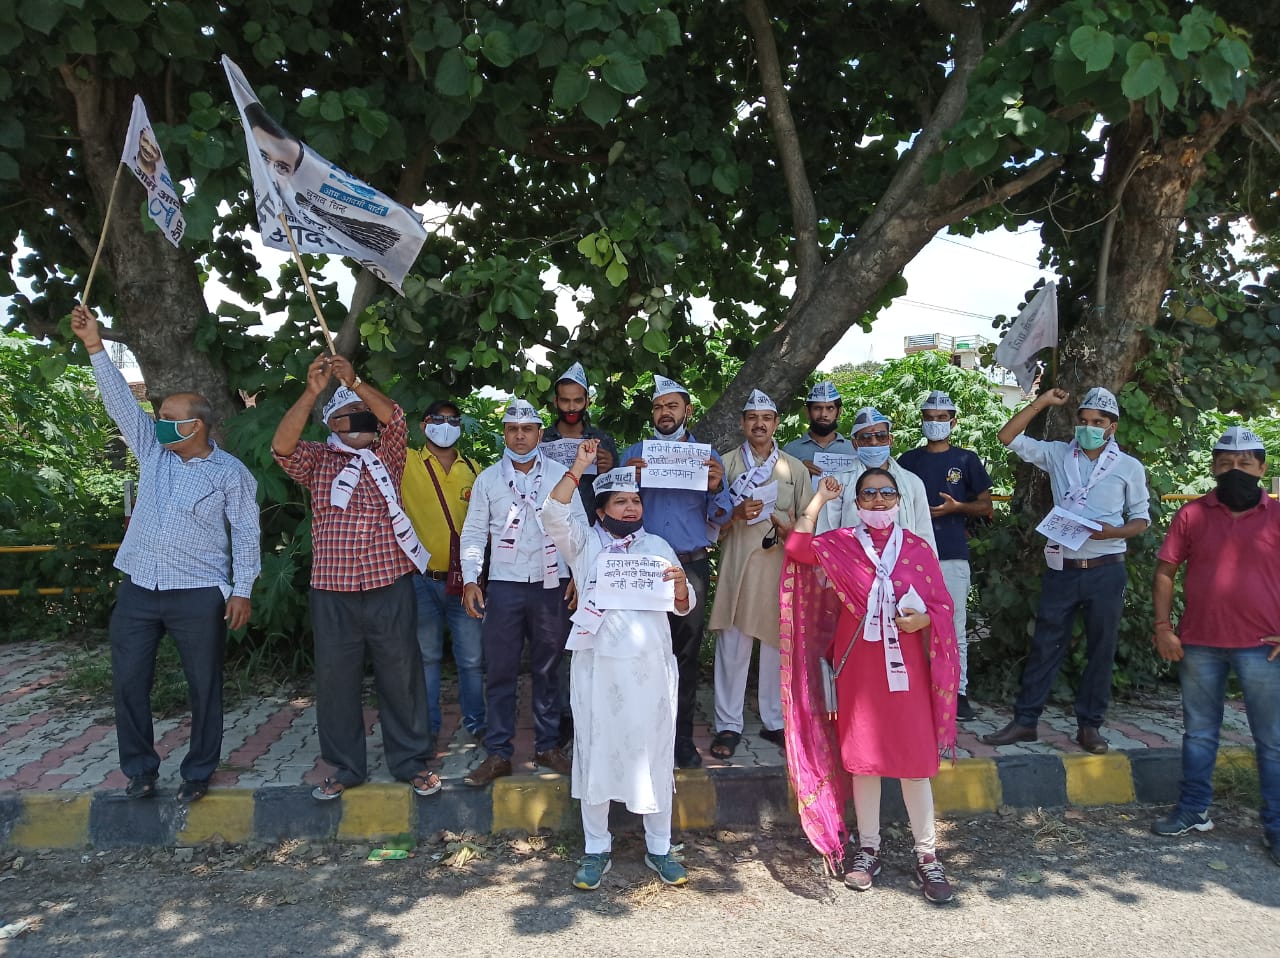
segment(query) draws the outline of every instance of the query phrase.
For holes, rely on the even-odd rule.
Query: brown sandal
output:
[[[434,772],[425,769],[410,780],[411,787],[417,796],[427,797],[442,790],[443,784],[438,775]]]

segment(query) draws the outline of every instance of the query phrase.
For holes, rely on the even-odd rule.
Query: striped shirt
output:
[[[417,569],[400,548],[393,533],[387,502],[367,468],[363,470],[346,509],[338,509],[329,501],[333,480],[347,465],[352,455],[320,442],[300,441],[290,456],[272,455],[286,473],[311,493],[313,561],[311,587],[325,591],[356,592],[384,587]],[[391,420],[382,427],[379,444],[374,449],[399,491],[406,460],[407,429],[404,411],[396,404]]]
[[[253,582],[260,572],[259,511],[255,496],[257,484],[249,470],[237,459],[215,445],[209,457],[186,460],[157,441],[153,419],[143,411],[105,349],[91,356],[94,373],[105,407],[140,464],[139,490],[135,508],[114,564],[140,587],[155,591],[218,586],[225,596],[250,597]]]

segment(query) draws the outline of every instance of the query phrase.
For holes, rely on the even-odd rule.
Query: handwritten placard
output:
[[[595,605],[601,609],[673,611],[675,607],[674,582],[663,578],[670,563],[664,558],[653,556],[602,553],[597,560],[596,583],[594,598]]]
[[[1078,550],[1093,532],[1101,529],[1102,525],[1095,521],[1055,506],[1037,527],[1037,531],[1053,542],[1059,543],[1067,549]]]
[[[567,468],[571,467],[576,458],[579,446],[585,440],[578,438],[563,438],[558,440],[546,441],[539,444],[539,448],[542,455],[563,465]],[[594,475],[598,472],[595,460],[583,471],[585,475]]]
[[[642,445],[642,457],[647,465],[642,471],[641,488],[662,488],[707,491],[709,468],[706,463],[712,458],[711,446],[706,444],[657,440],[645,440]]]
[[[814,454],[812,461],[815,467],[821,469],[824,474],[831,474],[852,471],[855,467],[857,456],[824,452],[819,452]]]

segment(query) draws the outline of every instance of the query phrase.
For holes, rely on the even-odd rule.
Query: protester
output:
[[[955,446],[950,442],[957,420],[955,404],[947,393],[935,390],[928,395],[921,407],[922,428],[927,444],[903,453],[898,460],[902,466],[920,478],[926,490],[940,565],[954,605],[954,621],[959,653],[960,675],[956,714],[959,720],[971,720],[977,716],[967,698],[968,674],[967,601],[971,582],[967,526],[968,519],[992,517],[991,480],[979,457],[972,451]]]
[[[544,430],[542,442],[547,443],[568,439],[598,439],[596,467],[583,476],[579,489],[584,509],[590,522],[595,523],[593,482],[596,474],[604,474],[617,464],[618,452],[615,442],[607,433],[590,423],[588,408],[590,404],[589,388],[585,371],[581,364],[576,362],[554,383],[556,419],[552,426]]]
[[[821,476],[825,470],[813,464],[815,455],[823,453],[853,457],[856,453],[851,442],[837,431],[838,422],[843,410],[842,399],[836,386],[831,381],[823,381],[812,387],[805,400],[805,410],[809,425],[807,432],[783,446],[784,452],[804,462],[809,473],[814,476]]]
[[[558,669],[568,635],[569,623],[566,595],[570,572],[544,528],[542,502],[568,470],[539,453],[543,422],[528,401],[514,399],[507,407],[502,420],[506,448],[500,462],[483,470],[473,485],[471,500],[461,534],[464,609],[474,618],[482,618],[482,643],[486,668],[487,758],[463,780],[477,788],[511,773],[519,675],[522,654],[527,646],[532,682],[532,707],[535,729],[535,763],[565,776],[571,773],[571,762],[558,745],[561,716]],[[487,587],[479,583],[487,546],[491,551]],[[576,513],[582,514],[581,500],[575,502]]]
[[[457,668],[462,725],[474,738],[482,739],[485,729],[484,680],[480,622],[466,613],[462,603],[461,549],[459,535],[465,519],[473,485],[479,472],[475,464],[456,448],[462,433],[461,411],[453,401],[441,399],[430,404],[421,422],[426,440],[423,450],[409,450],[402,482],[402,504],[429,556],[426,570],[413,578],[417,605],[417,639],[423,662],[430,742],[436,744],[441,726],[441,666],[446,625],[450,636],[453,657]]]
[[[611,867],[610,804],[617,800],[643,818],[646,846],[645,864],[668,886],[687,883],[686,870],[671,854],[671,819],[673,799],[677,674],[667,614],[638,608],[599,608],[596,604],[598,560],[609,555],[654,557],[667,565],[662,579],[673,583],[675,616],[688,615],[693,601],[685,574],[669,544],[642,529],[643,508],[634,468],[622,468],[601,474],[596,483],[595,528],[571,505],[587,468],[596,461],[598,440],[588,438],[579,447],[575,462],[554,487],[542,510],[547,532],[570,565],[579,588],[579,606],[567,646],[572,653],[572,698],[575,717],[571,796],[580,800],[586,851],[572,883],[579,889],[594,890]]]
[[[356,374],[348,359],[340,355],[320,355],[309,365],[304,391],[279,424],[272,441],[272,455],[287,474],[310,493],[313,555],[310,606],[315,645],[317,724],[322,757],[335,769],[311,794],[319,801],[330,801],[368,780],[361,685],[366,655],[372,660],[387,766],[396,779],[409,782],[417,795],[430,796],[441,789],[439,777],[425,766],[436,754],[430,743],[421,657],[416,638],[415,574],[426,569],[427,556],[401,506],[399,492],[406,459],[407,429],[403,409]],[[322,420],[331,432],[326,443],[299,439],[317,401],[335,378],[341,384],[323,408]]]
[[[1263,839],[1275,864],[1280,864],[1280,568],[1274,559],[1280,555],[1280,504],[1264,494],[1259,482],[1265,472],[1265,449],[1258,435],[1237,425],[1228,429],[1214,445],[1211,468],[1217,489],[1179,508],[1159,553],[1153,587],[1156,648],[1164,659],[1179,663],[1185,729],[1182,746],[1182,778],[1178,803],[1169,815],[1151,825],[1157,835],[1175,835],[1214,828],[1208,813],[1213,797],[1213,781],[1228,677],[1233,670],[1240,687],[1255,745],[1261,800]],[[1172,621],[1174,581],[1178,568],[1185,564],[1185,608],[1175,631]]]
[[[930,780],[939,770],[939,754],[956,746],[955,707],[959,668],[951,605],[935,555],[923,538],[899,526],[899,496],[893,474],[875,467],[866,469],[855,482],[862,522],[814,537],[813,530],[822,507],[843,492],[836,478],[825,476],[786,543],[787,564],[781,587],[783,704],[786,718],[788,770],[801,804],[802,823],[809,838],[851,889],[868,890],[881,870],[880,805],[882,776],[899,778],[915,844],[915,878],[929,902],[949,902],[954,894],[936,854],[934,807]],[[843,816],[847,799],[845,771],[851,773],[858,849],[849,863],[844,862],[847,831]],[[828,662],[835,698],[828,700],[820,659]]]
[[[710,616],[710,629],[718,631],[714,669],[716,734],[709,749],[714,757],[723,761],[733,756],[742,738],[745,693],[753,647],[759,641],[758,703],[762,727],[759,737],[783,748],[784,724],[780,695],[779,620],[778,590],[785,550],[778,548],[813,495],[810,477],[801,460],[780,451],[773,437],[779,422],[777,407],[762,391],[753,390],[743,408],[741,420],[745,442],[725,456],[725,467],[733,509],[730,520],[721,529],[721,555],[718,568],[716,600]]]
[[[176,800],[186,804],[203,798],[220,760],[223,731],[223,666],[227,629],[241,629],[251,620],[251,588],[260,571],[259,522],[255,479],[241,462],[217,446],[210,434],[214,416],[209,400],[195,392],[174,393],[161,402],[155,422],[140,407],[104,347],[95,314],[81,304],[72,309],[72,331],[87,349],[104,405],[140,466],[139,496],[113,565],[123,573],[109,625],[116,729],[121,770],[130,779],[125,794],[132,799],[154,796],[161,759],[155,748],[150,699],[159,642],[166,633],[174,639],[186,678],[192,710],[190,744],[180,769],[182,780]]]
[[[1050,389],[1012,417],[999,432],[999,440],[1023,460],[1048,473],[1055,507],[1101,525],[1076,550],[1051,541],[1045,551],[1047,567],[1043,575],[1035,632],[1011,723],[982,739],[994,747],[1037,740],[1038,719],[1046,703],[1058,671],[1070,648],[1076,613],[1083,612],[1088,661],[1076,695],[1077,741],[1083,750],[1100,755],[1110,747],[1100,732],[1111,697],[1111,678],[1127,576],[1125,564],[1126,540],[1143,532],[1150,522],[1145,470],[1137,460],[1121,451],[1114,438],[1120,410],[1114,394],[1095,386],[1080,401],[1074,438],[1070,443],[1034,440],[1023,432],[1043,409],[1065,405],[1070,397],[1064,389]]]
[[[657,488],[641,488],[646,516],[645,529],[663,539],[675,550],[695,598],[691,615],[669,617],[672,643],[679,673],[674,763],[682,769],[701,766],[701,759],[693,740],[693,718],[699,675],[698,657],[704,631],[710,566],[708,546],[717,539],[719,527],[727,521],[733,508],[723,482],[723,462],[713,450],[708,461],[707,491]],[[689,394],[678,382],[656,374],[652,402],[653,439],[677,442],[698,442],[687,426],[693,409]],[[644,469],[643,443],[635,443],[622,454],[624,465]]]

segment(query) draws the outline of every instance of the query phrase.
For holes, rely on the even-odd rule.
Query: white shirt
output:
[[[927,491],[918,476],[899,465],[895,458],[890,457],[883,468],[892,475],[900,495],[898,524],[926,541],[936,555],[937,549],[929,507]],[[856,484],[865,467],[859,462],[855,470],[834,476],[843,486],[840,497],[827,503],[820,514],[815,531],[819,534],[838,527],[854,527],[861,524],[858,512]]]

